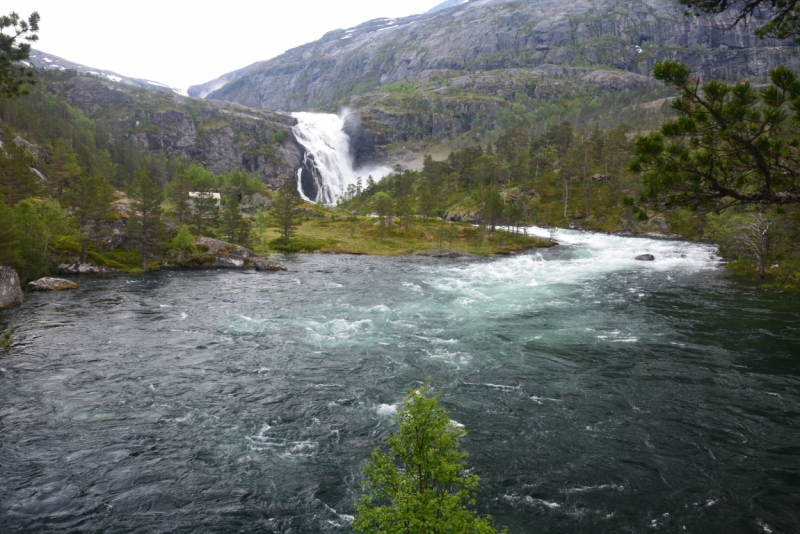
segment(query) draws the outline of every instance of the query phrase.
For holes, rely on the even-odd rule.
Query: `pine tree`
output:
[[[372,198],[373,206],[379,217],[379,222],[381,231],[380,235],[381,241],[384,238],[387,218],[392,215],[394,208],[394,203],[391,197],[386,193],[381,191],[375,194]]]
[[[464,428],[453,423],[444,409],[438,406],[439,393],[431,397],[427,393],[430,381],[416,390],[411,390],[394,418],[398,424],[397,432],[388,438],[389,453],[377,448],[363,469],[365,493],[358,505],[355,519],[351,526],[358,533],[377,532],[392,534],[467,533],[495,533],[488,516],[482,517],[469,508],[475,505],[475,494],[479,481],[479,476],[467,472],[465,461],[467,454],[459,449],[459,442],[466,434]]]
[[[219,225],[219,210],[217,197],[214,193],[205,189],[201,189],[192,199],[192,204],[193,211],[192,215],[193,229],[198,236],[207,236],[211,234],[213,229]]]
[[[0,96],[12,97],[28,93],[27,85],[34,84],[33,69],[26,68],[22,62],[28,59],[31,48],[31,43],[38,40],[38,34],[40,17],[37,11],[32,13],[27,20],[21,19],[17,13],[12,12],[8,15],[0,17]],[[21,44],[20,40],[28,41]]]
[[[222,216],[221,229],[223,237],[229,242],[244,246],[249,246],[252,240],[252,233],[250,221],[242,216],[240,201],[236,195],[232,195],[227,200],[222,212]]]
[[[178,224],[186,224],[189,220],[191,213],[191,206],[189,193],[193,190],[194,186],[190,176],[182,163],[174,175],[172,180],[169,185],[170,196],[174,203],[174,212],[178,215]]]
[[[129,224],[130,232],[134,237],[139,251],[142,256],[142,267],[146,272],[149,260],[161,250],[164,233],[164,227],[161,217],[161,211],[162,194],[156,183],[152,181],[147,165],[142,167],[141,171],[137,172],[134,185],[134,202],[133,207],[135,214]]]
[[[81,263],[87,263],[87,244],[97,238],[99,232],[107,218],[110,204],[113,198],[113,189],[102,176],[89,175],[84,173],[73,181],[70,187],[64,194],[63,201],[70,209],[79,231],[79,238],[81,246]]]
[[[681,62],[663,61],[654,66],[655,79],[678,88],[680,95],[671,105],[678,115],[677,120],[663,124],[660,131],[638,137],[634,143],[636,158],[631,167],[635,172],[643,172],[642,181],[649,199],[673,206],[685,205],[715,210],[741,205],[787,205],[800,203],[800,138],[797,134],[798,104],[800,100],[800,77],[785,67],[778,67],[770,73],[771,84],[758,91],[748,82],[739,82],[731,85],[715,80],[701,84]]]
[[[85,170],[80,167],[75,154],[71,146],[64,139],[59,139],[55,144],[54,150],[49,164],[47,167],[47,174],[55,191],[53,191],[60,200],[64,193],[78,177],[85,173]]]
[[[301,216],[297,210],[302,201],[295,193],[291,179],[287,180],[283,187],[276,193],[272,207],[272,213],[273,219],[281,234],[280,238],[283,244],[287,244],[295,232],[301,221]]]

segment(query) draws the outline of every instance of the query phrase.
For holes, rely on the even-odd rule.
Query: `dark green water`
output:
[[[11,355],[0,358],[0,531],[207,532],[345,532],[359,492],[359,472],[365,458],[393,429],[390,415],[406,391],[430,375],[453,419],[466,426],[470,466],[482,477],[478,507],[514,532],[799,532],[800,528],[800,307],[796,296],[763,291],[726,278],[705,246],[564,233],[565,246],[534,255],[492,260],[464,261],[312,255],[295,258],[288,273],[195,272],[79,279],[80,291],[28,296],[24,306],[0,316],[0,328],[13,328],[17,344]],[[651,264],[630,260],[643,251],[657,256]]]

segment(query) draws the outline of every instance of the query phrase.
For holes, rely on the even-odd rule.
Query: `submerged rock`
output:
[[[0,309],[7,310],[19,305],[23,303],[23,295],[20,283],[19,277],[15,270],[10,267],[4,267],[0,266]]]
[[[438,258],[453,258],[476,257],[474,254],[446,249],[431,249],[433,250],[419,251],[412,255],[418,256],[422,256]]]
[[[45,277],[28,283],[28,291],[60,291],[65,290],[76,289],[79,287],[75,283],[65,279],[50,277]]]
[[[643,254],[635,257],[634,259],[638,261],[654,261],[655,259],[654,255],[648,254]]]

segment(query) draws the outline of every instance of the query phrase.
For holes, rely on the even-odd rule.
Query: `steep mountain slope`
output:
[[[86,66],[36,49],[32,49],[29,58],[30,65],[41,70],[51,70],[62,71],[71,70],[84,75],[92,75],[98,78],[136,87],[151,89],[170,89],[176,92],[180,92],[177,88],[173,88],[158,82],[125,76],[115,72]]]
[[[609,85],[612,90],[646,83],[654,62],[666,58],[683,60],[702,76],[729,79],[765,76],[770,68],[782,63],[800,67],[800,58],[793,54],[790,42],[756,39],[751,31],[763,21],[757,20],[728,29],[731,20],[728,15],[684,17],[685,8],[673,0],[475,0],[440,11],[395,20],[377,19],[347,30],[331,31],[320,40],[289,51],[279,57],[250,66],[203,85],[190,88],[189,94],[234,102],[265,109],[295,110],[334,107],[353,95],[378,91],[397,82],[419,83],[436,79],[442,88],[453,87],[495,96],[498,80],[475,84],[475,76],[497,73],[502,80],[516,82],[523,88],[529,85],[530,69],[547,65],[601,69],[612,74],[577,73],[583,83]]]
[[[239,105],[225,102],[196,100],[179,95],[168,89],[146,89],[67,71],[59,73],[50,71],[41,81],[51,91],[120,138],[129,139],[137,146],[154,155],[162,155],[200,163],[215,173],[229,172],[239,168],[258,174],[266,184],[274,186],[295,173],[302,160],[302,151],[290,131],[296,120],[290,116],[262,110],[249,109]]]

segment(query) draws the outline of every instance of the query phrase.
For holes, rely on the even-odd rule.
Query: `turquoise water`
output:
[[[470,467],[482,478],[478,508],[515,532],[797,532],[800,501],[799,302],[791,295],[769,292],[728,279],[710,247],[680,242],[625,238],[561,231],[559,248],[501,259],[449,260],[311,255],[289,258],[289,273],[190,272],[156,273],[141,277],[79,278],[79,291],[28,296],[24,307],[0,316],[0,327],[14,329],[17,346],[0,366],[0,530],[346,532],[358,496],[362,462],[394,427],[390,416],[406,391],[430,376],[452,418],[466,426]],[[653,253],[655,262],[634,262],[640,253]]]

